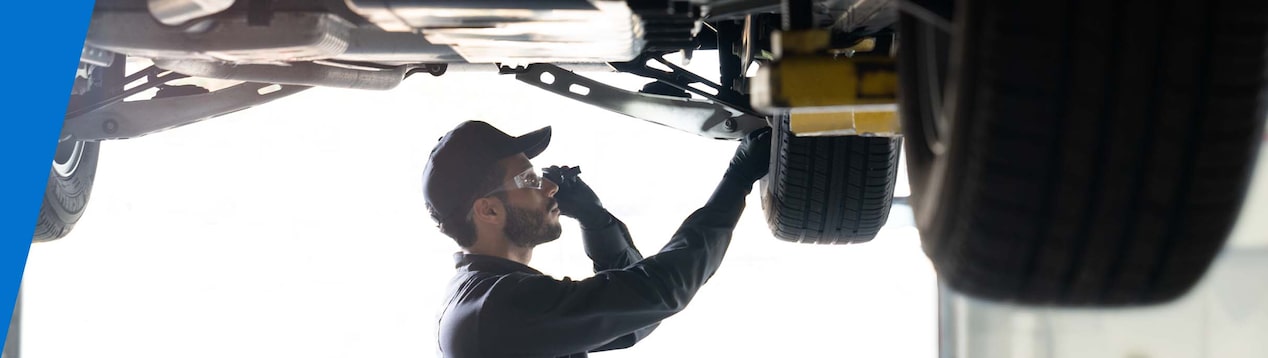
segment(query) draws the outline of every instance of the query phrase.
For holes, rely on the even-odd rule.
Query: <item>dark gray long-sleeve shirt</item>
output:
[[[650,333],[660,321],[682,310],[700,288],[716,271],[722,261],[752,185],[725,178],[706,205],[688,217],[666,245],[656,255],[643,259],[634,247],[624,224],[614,219],[612,224],[602,228],[582,230],[587,254],[594,261],[595,275],[580,281],[558,280],[520,263],[497,257],[460,253],[456,255],[458,272],[451,282],[449,298],[440,319],[438,336],[440,349],[444,357],[585,357],[586,353],[630,347]]]

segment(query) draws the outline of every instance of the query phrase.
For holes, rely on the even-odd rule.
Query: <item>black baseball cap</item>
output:
[[[467,121],[460,124],[441,138],[431,152],[423,172],[423,187],[425,202],[433,218],[440,223],[454,215],[463,215],[470,210],[470,206],[480,193],[482,179],[499,160],[522,152],[531,159],[543,152],[549,144],[552,132],[550,126],[519,136],[511,136],[483,121]]]

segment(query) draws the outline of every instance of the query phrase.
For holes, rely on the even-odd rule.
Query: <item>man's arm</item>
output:
[[[496,283],[486,299],[482,316],[497,318],[481,324],[484,341],[500,343],[488,348],[502,351],[498,353],[552,356],[599,350],[625,348],[646,337],[637,333],[682,310],[705,282],[716,272],[730,242],[732,232],[744,205],[744,190],[728,193],[738,198],[718,201],[732,203],[729,207],[707,205],[690,216],[660,252],[624,269],[606,270],[582,281],[560,281],[544,275],[514,274]]]
[[[579,176],[581,172],[580,167],[552,166],[543,170],[545,178],[557,184],[559,189],[554,196],[563,215],[576,219],[581,226],[586,254],[592,259],[595,272],[611,269],[625,268],[643,259],[642,255],[635,248],[627,228],[624,223],[617,219],[606,210],[597,195]]]
[[[581,227],[585,252],[592,261],[594,272],[626,268],[642,260],[643,256],[635,247],[626,225],[605,209],[597,195],[579,176],[581,172],[580,167],[566,167],[552,166],[544,170],[545,177],[558,185],[560,190],[554,196],[563,214],[577,219]],[[628,348],[652,333],[660,324],[654,323],[615,339],[591,351],[599,351]]]
[[[481,324],[482,340],[497,343],[487,348],[506,354],[555,356],[591,351],[623,348],[633,345],[662,320],[682,310],[720,265],[753,183],[765,173],[769,157],[769,138],[758,133],[742,143],[731,166],[707,204],[689,216],[659,253],[620,269],[604,270],[587,279],[579,281],[560,281],[544,275],[513,274],[498,281],[487,296],[482,317],[497,317]]]
[[[606,225],[598,228],[583,228],[582,233],[586,254],[593,262],[593,268],[596,273],[605,270],[625,268],[644,259],[641,254],[635,247],[626,225],[618,219],[611,217],[611,221]]]
[[[628,348],[650,335],[659,325],[659,321],[648,326],[626,335],[613,340],[602,346],[590,351],[595,352]],[[728,198],[732,199],[737,198],[724,191],[739,189],[738,187],[720,186],[721,196],[717,191],[709,203],[722,207],[734,207],[738,209],[734,214],[737,221],[745,206],[744,199],[750,191],[746,190],[738,196],[738,202],[728,202]],[[619,225],[625,239],[630,247],[629,252],[639,257],[633,261],[643,260],[637,250],[633,248],[628,232],[623,223],[616,220]],[[735,224],[731,223],[728,233],[728,244],[722,247],[721,254],[725,254],[725,250],[729,245],[730,232],[734,230]],[[719,256],[719,261],[714,267],[714,272],[720,263],[721,257]],[[595,261],[597,273],[598,261]],[[712,271],[707,276],[712,277]],[[666,249],[671,245],[666,244]],[[747,187],[751,190],[751,184]],[[629,265],[619,264],[623,266]]]

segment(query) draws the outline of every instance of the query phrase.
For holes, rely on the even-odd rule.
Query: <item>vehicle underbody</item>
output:
[[[1137,6],[1118,0],[1107,2],[1011,2],[1000,0],[546,0],[408,0],[103,0],[96,3],[34,240],[62,238],[82,214],[93,180],[99,141],[133,138],[239,111],[315,87],[391,90],[409,76],[471,71],[498,74],[580,102],[712,139],[734,140],[762,127],[774,127],[771,173],[762,183],[763,207],[773,236],[793,243],[860,244],[876,238],[896,202],[911,203],[925,252],[949,287],[978,297],[1047,305],[1127,305],[1165,302],[1183,294],[1205,273],[1238,216],[1262,138],[1268,85],[1268,3],[1254,0],[1220,0]],[[705,51],[718,59],[718,78],[706,78],[666,59],[669,54],[688,60]],[[647,79],[641,90],[621,90],[585,76],[594,72],[619,72]],[[900,201],[892,198],[901,154],[905,154],[912,195]]]
[[[202,98],[174,98],[82,116],[124,96],[115,96],[68,113],[65,140],[121,139],[137,136],[218,115],[207,111],[171,118],[179,102],[217,102],[212,112],[228,113],[300,91],[306,86],[383,90],[395,88],[404,78],[421,73],[438,76],[450,71],[481,71],[504,73],[547,90],[625,114],[713,138],[734,139],[769,123],[766,114],[751,107],[746,71],[756,63],[771,60],[771,34],[781,26],[780,1],[481,1],[463,2],[321,1],[99,1],[86,38],[82,73],[91,73],[91,67],[111,65],[115,56],[150,59],[155,67],[143,75],[148,81],[125,92],[128,96],[183,76],[282,85],[286,89],[248,97],[250,89],[193,94]],[[830,25],[836,46],[844,49],[887,30],[895,20],[895,1],[807,1],[817,21]],[[664,54],[681,53],[689,59],[694,51],[719,49],[721,79],[705,79],[664,60]],[[658,83],[639,93],[621,90],[588,79],[574,72],[628,72]],[[524,73],[548,73],[561,81],[549,84]],[[578,85],[585,87],[589,95],[576,95]]]

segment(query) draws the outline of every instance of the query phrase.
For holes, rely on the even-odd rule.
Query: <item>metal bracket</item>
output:
[[[533,64],[514,73],[517,80],[569,98],[622,114],[702,136],[717,139],[737,139],[752,131],[768,126],[765,118],[731,110],[721,105],[706,101],[631,92],[607,85],[550,64]]]
[[[305,90],[312,87],[293,85],[277,85],[265,83],[244,83],[209,93],[129,102],[117,102],[79,116],[67,118],[63,127],[62,138],[66,140],[86,141],[133,138],[227,114],[261,104]]]
[[[161,86],[170,81],[190,77],[179,73],[167,72],[154,66],[150,66],[122,79],[122,85],[130,84],[141,79],[146,79],[146,82],[111,95],[96,102],[81,106],[76,106],[73,97],[71,104],[72,108],[67,111],[64,117],[68,122],[72,119],[115,103],[121,101],[126,98],[149,89]]]
[[[644,54],[629,62],[617,63],[609,63],[616,70],[656,80],[684,91],[692,92],[713,102],[740,112],[756,116],[762,115],[753,110],[749,104],[748,98],[731,88],[728,88],[695,74],[664,59],[662,55],[654,54]],[[689,86],[694,83],[698,83],[709,87],[715,91],[717,95]],[[654,68],[647,65],[648,61],[655,61],[667,67],[670,71]]]

